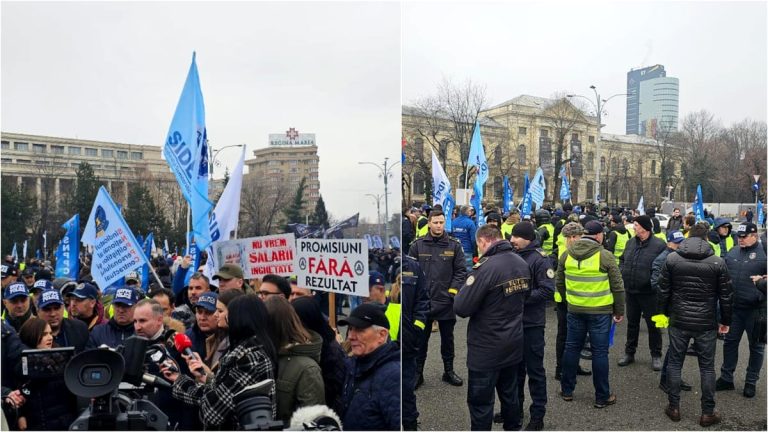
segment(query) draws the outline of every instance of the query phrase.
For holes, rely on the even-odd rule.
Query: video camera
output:
[[[123,346],[122,353],[108,348],[101,348],[83,352],[71,359],[64,370],[65,383],[68,390],[79,397],[93,399],[90,405],[72,424],[69,430],[166,430],[168,426],[168,417],[154,404],[145,398],[146,388],[161,387],[170,387],[170,383],[158,377],[144,373],[144,360],[149,340],[139,336],[132,336],[126,340]]]
[[[272,419],[272,403],[268,392],[275,380],[268,379],[245,388],[234,396],[235,410],[238,415],[239,430],[249,431],[272,430],[283,430],[287,425],[280,421]],[[286,430],[322,431],[341,431],[340,421],[334,412],[328,407],[320,405],[301,408],[294,413],[291,423],[297,425],[297,429],[287,428]]]
[[[20,390],[24,396],[31,396],[32,392],[30,384],[35,381],[49,380],[55,378],[60,378],[64,376],[64,370],[67,363],[74,355],[74,347],[66,347],[64,348],[42,349],[34,349],[22,351],[21,358],[22,376],[27,379],[26,383],[21,386]]]

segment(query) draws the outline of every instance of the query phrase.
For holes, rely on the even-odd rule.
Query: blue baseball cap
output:
[[[667,242],[672,242],[678,244],[685,240],[684,234],[680,231],[678,230],[674,230],[668,233],[667,234]]]
[[[127,306],[133,306],[138,300],[138,296],[135,289],[127,286],[126,287],[118,288],[115,292],[113,298],[112,303],[119,304],[123,304]]]
[[[64,303],[58,290],[54,289],[46,289],[41,292],[38,307],[42,309],[52,304],[56,304],[63,305]]]
[[[42,290],[46,290],[53,289],[53,284],[48,280],[44,279],[40,279],[35,282],[31,288],[31,291]]]
[[[215,292],[207,292],[199,296],[197,303],[196,302],[195,307],[201,307],[211,312],[216,312],[216,307],[218,296]]]
[[[29,292],[26,286],[23,282],[15,282],[8,285],[4,294],[4,298],[8,300],[18,297],[25,296],[29,297]]]
[[[81,299],[85,299],[87,298],[94,299],[98,299],[98,290],[95,285],[85,282],[86,283],[79,284],[77,288],[69,294]]]
[[[371,271],[369,274],[369,287],[371,287],[375,285],[378,285],[385,286],[384,277],[380,272],[375,271]]]

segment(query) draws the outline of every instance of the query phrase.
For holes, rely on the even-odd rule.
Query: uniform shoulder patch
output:
[[[466,280],[466,284],[467,286],[471,286],[474,283],[475,279],[474,275],[470,275]]]
[[[553,269],[552,268],[548,268],[546,273],[548,278],[553,279],[555,277],[555,273]]]
[[[542,257],[547,257],[548,255],[543,249],[539,248],[536,248],[537,252],[539,252]]]
[[[477,263],[473,265],[473,269],[475,269],[479,268],[482,264],[488,260],[488,258],[486,257],[481,257]]]

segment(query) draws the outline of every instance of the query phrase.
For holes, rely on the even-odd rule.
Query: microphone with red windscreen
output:
[[[174,341],[175,347],[177,351],[193,358],[195,358],[194,353],[191,348],[192,347],[192,343],[189,337],[186,334],[178,333],[174,335]],[[194,371],[199,374],[205,376],[206,375],[205,371],[201,366]]]

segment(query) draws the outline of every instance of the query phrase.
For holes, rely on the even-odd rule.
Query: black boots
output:
[[[444,373],[441,380],[453,386],[463,386],[463,380],[454,372],[453,367],[453,361],[452,360],[448,361],[444,361]]]

